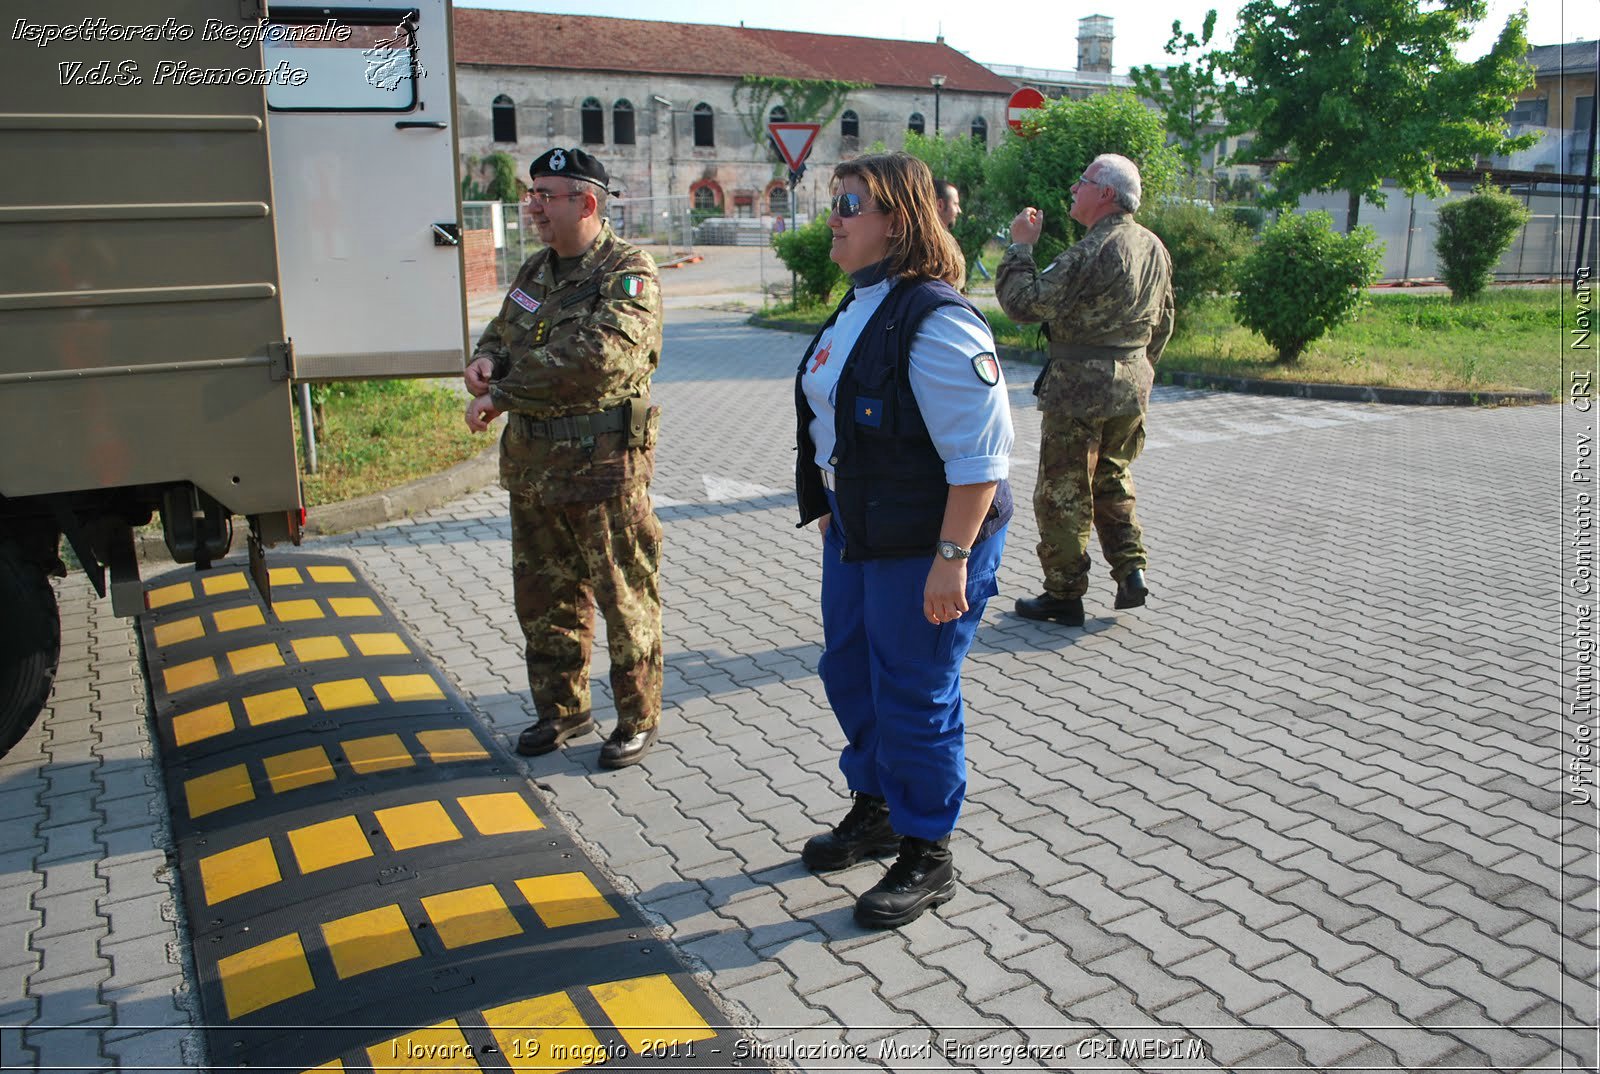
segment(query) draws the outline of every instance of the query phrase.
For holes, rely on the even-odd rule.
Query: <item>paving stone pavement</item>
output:
[[[667,698],[663,740],[640,768],[600,771],[596,736],[526,766],[568,825],[699,970],[731,1016],[752,1025],[761,1055],[793,1068],[1165,1070],[1595,1069],[1596,817],[1566,808],[1561,709],[1556,407],[1448,411],[1156,390],[1147,454],[1135,469],[1152,557],[1150,607],[1115,613],[1110,578],[1098,569],[1082,632],[1017,619],[1009,607],[1038,583],[1031,510],[1038,432],[1027,367],[1008,368],[1019,440],[1012,475],[1020,505],[995,599],[966,667],[970,796],[953,843],[964,886],[957,901],[895,933],[860,930],[850,911],[881,865],[815,877],[797,865],[798,846],[845,810],[836,727],[817,676],[819,540],[794,526],[791,372],[804,338],[748,328],[724,313],[674,310],[656,395],[666,408],[655,491],[663,523]],[[129,1026],[123,1004],[149,1004],[138,1025],[187,1025],[180,966],[124,956],[175,940],[155,927],[171,906],[140,691],[127,674],[134,635],[76,582],[61,587],[74,635],[86,637],[44,722],[0,767],[7,825],[5,949],[7,1057],[147,1067],[141,1047],[179,1056],[182,1030],[62,1034],[43,1024]],[[509,530],[502,493],[488,489],[409,521],[316,542],[317,551],[348,551],[493,730],[508,742],[531,718],[509,583]],[[612,718],[601,643],[593,692],[604,731]]]

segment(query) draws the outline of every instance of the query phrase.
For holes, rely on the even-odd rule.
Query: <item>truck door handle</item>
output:
[[[461,242],[461,228],[459,223],[436,223],[432,225],[434,246],[459,246]]]
[[[444,121],[396,121],[395,128],[399,130],[414,129],[445,130],[447,126]]]

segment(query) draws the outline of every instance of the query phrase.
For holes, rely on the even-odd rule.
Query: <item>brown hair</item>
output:
[[[889,216],[887,267],[890,275],[941,279],[960,289],[965,282],[965,263],[958,245],[939,221],[932,173],[923,161],[899,151],[858,157],[838,164],[832,173],[835,181],[854,175],[865,185],[874,203]]]

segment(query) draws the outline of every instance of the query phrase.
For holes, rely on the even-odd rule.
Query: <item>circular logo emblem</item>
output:
[[[558,149],[553,154],[549,162],[549,166],[552,171],[563,171],[567,163],[564,151]]]

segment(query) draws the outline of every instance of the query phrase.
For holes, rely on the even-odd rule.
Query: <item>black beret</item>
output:
[[[562,177],[594,183],[604,188],[608,186],[609,178],[605,167],[594,157],[583,149],[574,147],[566,149],[560,148],[553,149],[535,159],[530,166],[530,176],[534,179],[544,176]]]

